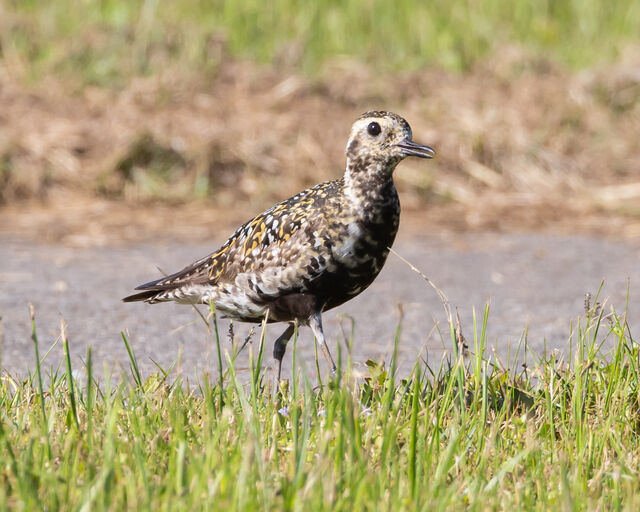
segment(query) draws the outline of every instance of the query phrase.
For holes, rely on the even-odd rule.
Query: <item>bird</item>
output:
[[[331,370],[335,374],[336,366],[327,345],[322,323],[322,314],[357,296],[371,284],[382,269],[398,231],[400,216],[400,202],[393,178],[394,169],[405,157],[433,158],[436,152],[431,147],[414,142],[410,125],[401,115],[386,111],[368,111],[358,117],[352,126],[346,147],[346,168],[343,176],[309,188],[275,205],[241,225],[218,250],[198,260],[175,273],[138,286],[139,292],[123,298],[124,302],[143,301],[150,304],[171,301],[187,304],[214,304],[216,311],[231,319],[244,322],[283,322],[289,324],[274,343],[273,356],[277,363],[277,379],[279,383],[287,343],[293,335],[297,325],[309,325]]]

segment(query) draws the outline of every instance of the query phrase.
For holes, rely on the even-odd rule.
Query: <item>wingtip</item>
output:
[[[166,278],[160,278],[140,285],[134,288],[136,290],[146,290],[152,287],[157,286],[160,282],[164,280]]]

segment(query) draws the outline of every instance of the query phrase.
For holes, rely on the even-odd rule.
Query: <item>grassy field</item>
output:
[[[60,367],[45,374],[38,364],[36,374],[21,382],[5,375],[0,384],[0,508],[35,510],[432,510],[468,509],[473,510],[636,510],[640,504],[638,462],[640,455],[640,352],[622,315],[587,302],[584,317],[571,326],[569,355],[547,354],[517,369],[507,370],[485,350],[488,309],[476,321],[465,347],[451,325],[452,357],[434,370],[418,360],[412,374],[397,378],[393,359],[388,367],[368,361],[368,376],[355,376],[346,350],[340,358],[341,372],[329,382],[301,370],[283,382],[276,396],[261,363],[270,349],[257,340],[227,356],[226,372],[202,378],[196,386],[170,379],[162,370],[151,376],[141,376],[132,349],[123,335],[131,360],[131,379],[115,382],[106,376],[96,380],[90,351],[80,372],[71,368],[68,343],[62,334],[67,357]],[[250,369],[238,375],[235,363],[248,361]],[[34,321],[34,345],[38,361],[40,357]],[[296,367],[294,340],[291,352]]]
[[[165,2],[157,0],[105,0],[97,1],[75,0],[8,0],[0,10],[1,55],[11,69],[33,80],[52,74],[70,76],[83,83],[121,85],[132,75],[155,73],[175,64],[199,72],[215,69],[220,60],[222,47],[233,55],[292,66],[315,74],[326,60],[346,57],[375,66],[379,70],[413,70],[433,65],[463,71],[501,45],[520,44],[545,57],[551,57],[574,67],[593,65],[616,56],[630,42],[637,42],[640,31],[640,6],[634,0],[532,1],[503,3],[497,0],[468,0],[423,2],[411,0],[392,2],[369,0],[345,4],[331,0],[310,3],[297,0],[279,0],[270,4],[254,0],[244,2],[188,0]]]

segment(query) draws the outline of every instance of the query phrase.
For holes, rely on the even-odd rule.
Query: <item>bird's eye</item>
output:
[[[367,126],[367,130],[368,134],[375,137],[381,133],[381,128],[378,122],[372,122]]]

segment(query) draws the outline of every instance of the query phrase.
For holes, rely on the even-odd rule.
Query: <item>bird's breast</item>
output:
[[[368,223],[361,220],[354,220],[344,224],[342,229],[333,237],[331,249],[332,270],[323,281],[319,295],[324,295],[325,309],[329,309],[345,302],[360,293],[370,285],[382,269],[389,252],[389,248],[393,243],[398,227],[399,214],[389,214],[382,223]]]

